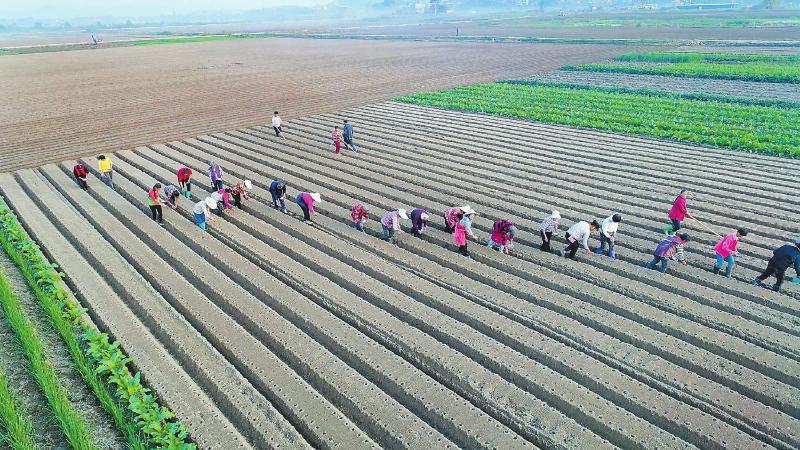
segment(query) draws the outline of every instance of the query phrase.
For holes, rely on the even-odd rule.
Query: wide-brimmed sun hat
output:
[[[422,213],[420,216],[420,220],[425,221],[429,220],[429,215],[426,213]]]
[[[245,180],[244,183],[245,187],[249,190],[253,188],[253,184],[252,184],[251,180]]]
[[[464,215],[478,214],[477,211],[473,210],[470,206],[466,206],[462,208],[462,210],[464,213]]]
[[[551,214],[551,218],[556,219],[561,219],[560,213],[558,211],[554,210]]]
[[[310,193],[311,198],[316,202],[321,202],[321,197],[320,193]]]
[[[399,217],[407,221],[408,217],[405,209],[398,209],[398,213]]]
[[[205,202],[207,206],[211,209],[216,209],[217,207],[217,202],[211,197],[206,197]]]

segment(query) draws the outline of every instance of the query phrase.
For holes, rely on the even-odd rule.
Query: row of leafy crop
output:
[[[431,93],[420,93],[396,99],[401,102],[466,111],[486,113],[542,122],[600,129],[608,131],[654,136],[747,151],[784,155],[800,156],[800,110],[701,100],[654,96],[638,93],[611,92],[586,87],[574,88],[541,84],[511,84],[507,82],[475,85]]]
[[[174,419],[174,414],[164,407],[159,405],[157,399],[141,384],[139,372],[133,375],[128,367],[129,360],[119,348],[119,342],[111,343],[107,334],[98,332],[89,322],[82,319],[85,312],[66,288],[62,280],[64,274],[58,270],[57,266],[48,262],[38,245],[33,241],[4,200],[0,196],[0,244],[20,269],[51,324],[63,339],[78,370],[96,395],[102,406],[111,416],[133,449],[160,448],[189,450],[195,448],[194,444],[188,442],[188,433],[182,424]],[[85,443],[75,448],[92,448],[91,443]]]
[[[783,83],[800,83],[800,66],[785,64],[771,64],[763,62],[742,63],[738,64],[698,62],[679,62],[661,65],[643,65],[616,63],[596,63],[562,67],[561,70],[657,75],[662,75],[678,77],[724,79]]]
[[[615,86],[600,86],[589,84],[549,81],[525,80],[502,80],[498,83],[522,85],[560,87],[574,89],[592,90],[611,93],[630,94],[639,94],[651,97],[709,101],[747,105],[783,108],[800,108],[800,102],[787,100],[736,97],[698,92],[678,92],[653,89]]]
[[[628,53],[617,56],[613,60],[624,62],[642,62],[665,63],[696,62],[701,62],[712,63],[716,62],[739,63],[747,63],[762,62],[776,64],[796,64],[800,63],[800,55],[768,54],[753,54],[719,53],[679,52],[648,52],[644,53]]]

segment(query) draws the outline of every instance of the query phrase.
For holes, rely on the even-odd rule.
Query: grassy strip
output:
[[[21,407],[15,396],[9,387],[7,377],[4,371],[0,370],[0,422],[4,431],[0,435],[0,441],[12,448],[16,450],[35,450],[39,448],[34,442],[32,436],[32,425],[28,417],[21,414]],[[9,284],[0,273],[1,284]]]
[[[693,62],[705,62],[710,63],[717,62],[744,63],[763,62],[779,64],[796,63],[800,62],[800,55],[762,54],[711,53],[679,52],[649,52],[645,53],[628,53],[615,57],[614,60],[624,62],[643,62],[666,63]]]
[[[69,399],[65,388],[60,382],[56,373],[45,353],[43,344],[36,332],[35,328],[25,315],[17,298],[8,282],[4,276],[0,276],[0,303],[6,315],[8,323],[14,331],[29,363],[31,374],[44,393],[50,407],[58,421],[61,429],[73,448],[86,449],[96,449],[92,441],[92,437],[83,420],[73,407]]]
[[[497,82],[499,83],[522,85],[541,86],[560,87],[574,89],[594,90],[602,92],[645,95],[649,97],[654,97],[695,100],[699,100],[747,105],[795,109],[800,108],[800,102],[796,101],[773,99],[764,99],[736,97],[698,92],[676,92],[645,88],[640,88],[608,86],[599,86],[587,84],[560,82],[547,82],[532,80],[502,80]]]
[[[79,371],[95,393],[104,409],[111,415],[117,426],[125,435],[131,449],[163,448],[189,450],[197,447],[187,442],[188,433],[180,422],[173,420],[174,414],[159,404],[149,390],[141,385],[139,373],[132,374],[127,366],[130,361],[119,348],[119,342],[111,343],[106,333],[100,333],[81,318],[85,311],[63,286],[62,279],[64,274],[58,271],[56,266],[47,262],[39,247],[29,236],[5,202],[0,196],[0,243],[22,272],[51,323],[64,340]],[[118,403],[108,390],[110,386],[123,404]]]
[[[643,66],[624,64],[609,63],[587,64],[575,66],[564,66],[561,70],[578,71],[624,73],[637,74],[664,75],[678,77],[723,79],[800,84],[800,66],[770,64],[766,63],[748,63],[736,64],[692,62],[652,66]]]
[[[740,150],[779,155],[800,156],[800,110],[648,95],[636,93],[608,92],[601,89],[523,84],[491,83],[470,86],[432,93],[420,93],[395,100],[402,102],[458,110],[493,114],[528,120],[666,138]]]

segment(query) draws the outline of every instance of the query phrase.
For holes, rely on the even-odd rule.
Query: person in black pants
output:
[[[550,215],[544,218],[539,227],[540,235],[542,242],[540,249],[546,252],[551,252],[551,243],[552,235],[558,230],[561,217],[559,211],[553,211]]]
[[[73,174],[79,186],[84,190],[88,190],[88,185],[87,180],[88,172],[86,167],[83,163],[79,161],[73,168]]]
[[[773,252],[773,256],[768,262],[767,266],[764,272],[752,281],[752,285],[759,285],[770,276],[774,275],[777,281],[773,287],[774,292],[779,292],[785,276],[785,272],[793,265],[797,276],[800,277],[800,236],[795,241],[793,246],[788,244],[780,247]]]

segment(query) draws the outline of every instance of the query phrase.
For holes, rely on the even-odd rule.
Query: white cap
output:
[[[311,198],[316,202],[321,202],[321,197],[320,193],[310,193]]]
[[[561,219],[560,213],[558,211],[554,210],[551,214],[551,218],[556,219]]]
[[[217,202],[211,197],[206,197],[205,202],[207,206],[211,209],[216,209],[217,207]]]
[[[461,208],[464,213],[464,215],[476,214],[478,213],[469,206],[466,206]]]
[[[407,221],[408,217],[405,209],[398,209],[398,216]]]
[[[429,215],[427,213],[423,213],[420,215],[420,219],[424,221],[427,220],[429,220]]]
[[[251,180],[246,180],[244,181],[245,187],[249,190],[251,190],[253,188],[253,184],[252,184]]]

